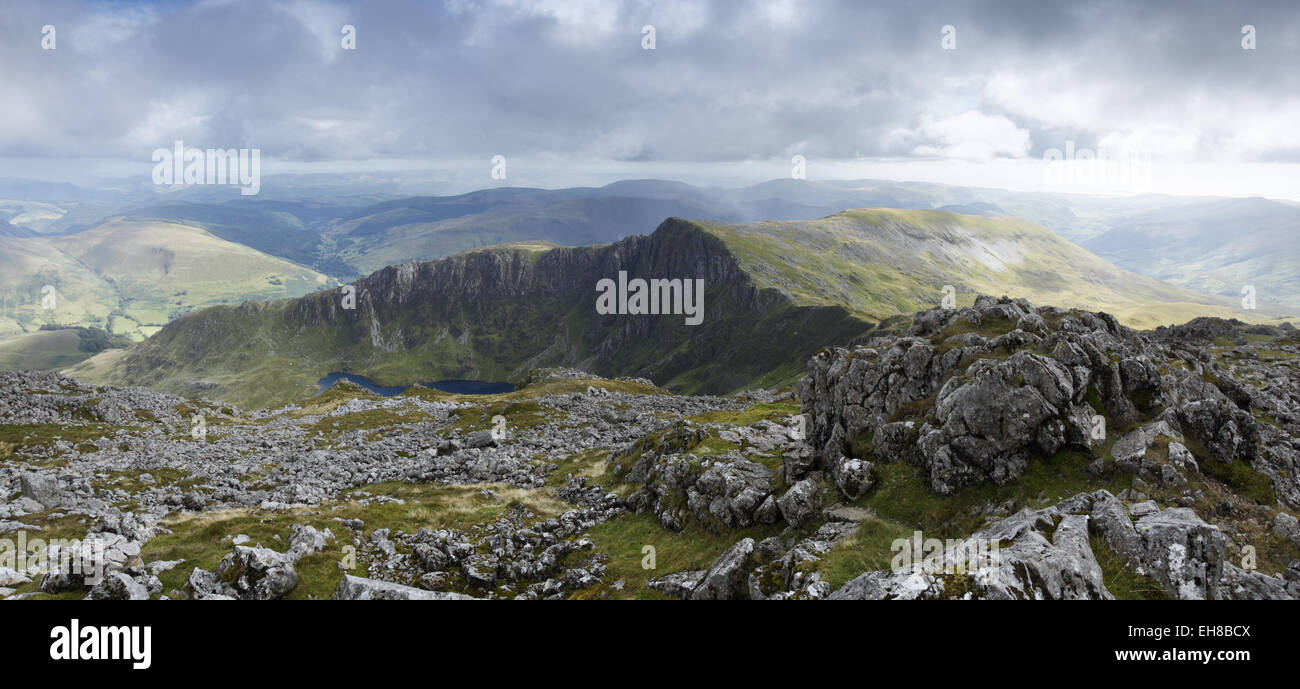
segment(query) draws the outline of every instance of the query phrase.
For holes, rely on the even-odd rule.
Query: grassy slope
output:
[[[75,235],[22,239],[0,238],[0,334],[30,331],[48,322],[70,325],[96,325],[139,337],[150,335],[181,313],[215,304],[303,295],[331,284],[327,277],[317,272],[217,237],[201,229],[173,223],[114,219]],[[47,284],[55,286],[58,296],[53,313],[40,308],[41,288]]]
[[[1169,282],[1213,294],[1238,295],[1243,285],[1255,285],[1259,299],[1286,304],[1293,310],[1300,308],[1300,251],[1294,239],[1300,227],[1300,211],[1289,205],[1264,199],[1215,199],[1176,208],[1147,212],[1116,220],[1110,230],[1087,241],[1085,245],[1099,255],[1117,264]]]
[[[54,240],[59,248],[113,283],[124,301],[123,308],[128,317],[144,324],[161,325],[191,308],[250,299],[267,299],[304,294],[327,285],[329,280],[322,274],[267,255],[248,247],[223,240],[201,229],[173,223],[113,219],[86,232]]]
[[[91,354],[80,350],[80,338],[76,329],[66,329],[54,331],[39,331],[27,334],[0,338],[0,370],[47,370],[71,366],[89,358]]]
[[[1023,297],[1037,303],[1108,311],[1133,328],[1179,323],[1204,314],[1258,321],[1262,314],[1233,308],[1233,301],[1204,295],[1121,270],[1034,223],[1008,217],[992,218],[923,210],[863,209],[847,211],[814,221],[708,225],[707,230],[725,240],[759,284],[781,290],[802,304],[840,304],[872,320],[935,306],[946,283],[957,288],[959,304],[969,303],[977,293]]]
[[[119,306],[112,284],[57,248],[46,238],[16,238],[0,237],[0,335],[18,334],[35,330],[45,323],[105,325],[110,312]],[[42,288],[47,285],[55,287],[55,310],[47,311],[42,308]]]

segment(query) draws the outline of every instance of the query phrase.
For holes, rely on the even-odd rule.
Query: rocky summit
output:
[[[386,399],[348,383],[277,408],[256,410],[136,388],[88,385],[54,373],[0,372],[0,595],[8,598],[145,599],[364,599],[409,600],[633,598],[724,599],[1285,599],[1300,595],[1300,340],[1294,328],[1208,318],[1148,331],[1129,330],[1108,314],[1043,306],[1006,298],[980,297],[968,308],[929,310],[885,321],[843,344],[816,352],[796,386],[715,396],[673,394],[641,378],[604,378],[576,369],[536,369],[510,394],[454,395],[418,386]]]

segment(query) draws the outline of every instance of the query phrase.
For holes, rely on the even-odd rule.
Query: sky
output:
[[[9,0],[0,7],[0,177],[84,182],[86,176],[149,175],[152,152],[180,140],[199,148],[257,148],[266,173],[436,169],[470,187],[507,183],[557,187],[641,176],[730,185],[790,176],[800,155],[809,179],[884,178],[1027,190],[1300,197],[1300,4],[1293,2],[981,2],[885,2],[814,0],[427,0],[344,3],[323,0],[156,2]],[[1069,153],[1103,152],[1118,162],[1084,175]],[[508,162],[507,180],[492,179],[490,159],[501,154]],[[354,27],[355,49],[344,48],[344,27]]]

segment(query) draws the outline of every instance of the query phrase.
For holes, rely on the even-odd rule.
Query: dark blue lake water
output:
[[[497,394],[511,392],[516,388],[513,384],[504,382],[495,382],[472,380],[455,379],[418,384],[422,386],[454,394]],[[380,386],[363,376],[338,372],[332,372],[318,381],[320,387],[318,394],[323,393],[340,380],[347,380],[384,397],[395,396],[407,390],[410,386]]]

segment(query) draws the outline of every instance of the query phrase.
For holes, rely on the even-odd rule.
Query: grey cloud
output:
[[[483,158],[496,154],[618,160],[721,161],[779,158],[795,152],[822,158],[916,155],[943,142],[925,140],[933,125],[972,111],[1005,120],[1029,133],[1031,156],[1069,141],[1130,134],[1155,146],[1188,145],[1174,153],[1200,159],[1228,155],[1260,160],[1294,160],[1300,143],[1290,131],[1243,138],[1236,128],[1269,126],[1268,114],[1300,109],[1300,28],[1290,3],[948,2],[603,2],[584,7],[571,0],[457,0],[445,3],[207,2],[138,6],[65,1],[5,3],[0,9],[0,88],[10,105],[0,113],[0,157],[142,157],[180,137],[198,146],[257,146],[269,157],[302,161],[464,157]],[[358,50],[337,51],[339,23],[357,26]],[[59,26],[59,50],[40,51],[39,30],[44,23]],[[1258,27],[1258,51],[1241,51],[1239,29],[1248,22]],[[940,50],[940,26],[957,26],[958,50]],[[640,50],[642,24],[657,27],[657,51]]]

